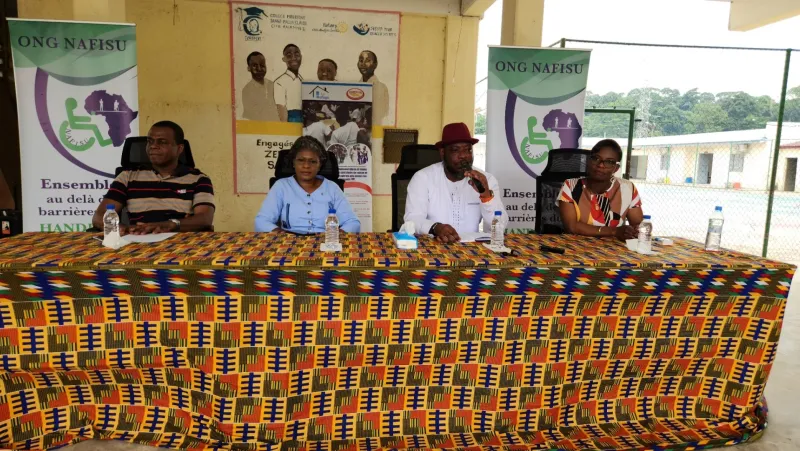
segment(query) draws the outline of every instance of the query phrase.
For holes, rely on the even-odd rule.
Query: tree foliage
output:
[[[587,92],[585,108],[612,108],[625,109],[636,108],[636,137],[678,135],[764,128],[768,122],[777,121],[779,106],[777,101],[768,96],[756,97],[744,92],[724,92],[715,94],[692,89],[681,94],[677,89],[636,88],[627,93],[610,92],[603,94]],[[583,136],[623,138],[628,136],[629,116],[624,114],[586,113]],[[784,117],[784,122],[800,122],[800,86],[788,89]],[[475,134],[486,134],[486,115],[481,111],[476,114]]]
[[[676,89],[637,88],[625,94],[612,92],[601,94],[587,92],[586,108],[618,108],[623,109],[636,108],[637,128],[636,137],[675,135],[764,128],[768,122],[777,120],[779,107],[778,102],[768,96],[756,97],[744,92],[726,92],[715,94],[692,89],[682,94]],[[602,113],[586,114],[584,129],[584,136],[599,137],[626,137],[628,133],[628,116]],[[788,90],[784,119],[788,122],[800,122],[800,85]]]

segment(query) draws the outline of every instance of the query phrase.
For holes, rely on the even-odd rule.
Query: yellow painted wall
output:
[[[228,3],[190,0],[101,0],[109,2],[107,19],[97,18],[97,0],[25,0],[20,2],[20,18],[123,21],[118,12],[124,7],[124,22],[137,24],[140,125],[140,132],[145,133],[151,124],[159,120],[172,120],[182,125],[191,144],[197,166],[210,176],[215,186],[217,209],[215,219],[216,231],[252,231],[255,215],[263,199],[261,195],[234,195],[229,20]],[[478,18],[403,14],[401,20],[398,112],[398,128],[419,129],[421,143],[435,143],[439,138],[444,121],[460,120],[472,125],[478,26]],[[394,169],[394,165],[379,165],[374,172],[374,231],[385,231],[391,226],[391,200],[390,175]],[[398,1],[398,9],[402,10],[402,1]]]

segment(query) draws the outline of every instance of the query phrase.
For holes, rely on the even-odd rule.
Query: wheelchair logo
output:
[[[534,130],[538,122],[536,116],[529,116],[527,123],[527,135],[521,142],[519,150],[521,156],[526,163],[533,165],[537,165],[546,161],[550,152],[553,148],[552,140],[548,139],[546,132],[537,132]]]
[[[59,139],[64,146],[73,151],[80,152],[86,151],[94,146],[95,142],[102,147],[107,147],[113,144],[113,139],[104,137],[98,126],[92,123],[92,117],[75,114],[78,104],[77,100],[73,98],[66,98],[65,105],[67,119],[61,123],[59,130]],[[84,131],[90,133],[75,133],[79,131]],[[103,100],[100,101],[101,108],[103,108]],[[119,104],[117,101],[116,106],[118,112]]]
[[[249,7],[247,8],[236,8],[236,11],[239,15],[239,24],[238,29],[245,32],[246,35],[252,40],[260,40],[260,36],[262,33],[260,20],[263,18],[267,18],[265,11],[257,7]]]

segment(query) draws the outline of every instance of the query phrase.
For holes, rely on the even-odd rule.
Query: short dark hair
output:
[[[595,154],[599,152],[605,148],[609,148],[617,154],[617,158],[620,163],[623,156],[623,152],[619,144],[615,140],[611,139],[603,139],[595,144],[590,153]]]
[[[263,54],[261,52],[255,51],[253,52],[252,52],[247,56],[247,60],[246,60],[248,65],[250,64],[251,58],[255,57],[256,56],[263,56]]]
[[[292,43],[290,43],[285,46],[282,52],[282,54],[285,54],[287,50],[291,47],[295,47],[298,51],[300,50],[298,46]]]
[[[153,124],[151,128],[155,127],[168,128],[172,129],[174,133],[174,137],[177,144],[184,144],[185,138],[183,129],[179,125],[174,122],[170,121],[160,121]]]
[[[327,152],[322,143],[314,137],[308,136],[302,136],[296,140],[289,151],[289,159],[293,162],[300,151],[306,150],[310,150],[317,154],[317,155],[320,160],[320,165],[323,166],[327,158]]]
[[[364,50],[360,53],[370,53],[374,61],[376,68],[378,64],[378,59],[376,54],[373,51],[369,50]]]
[[[340,105],[338,109],[334,113],[336,121],[342,126],[346,125],[349,121],[350,117],[350,112],[348,108],[344,105]]]
[[[321,60],[320,60],[318,64],[324,62],[328,62],[332,64],[337,71],[338,71],[338,67],[337,63],[334,60],[326,58]]]

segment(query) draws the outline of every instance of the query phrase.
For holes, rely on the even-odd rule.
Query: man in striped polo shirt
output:
[[[184,133],[180,126],[170,121],[162,121],[154,124],[148,133],[147,151],[152,167],[125,170],[115,179],[93,217],[93,227],[103,229],[103,217],[109,204],[114,206],[118,214],[126,205],[131,225],[126,227],[121,226],[121,233],[136,234],[200,231],[211,229],[215,209],[212,183],[209,177],[197,170],[179,163],[179,157],[184,149]]]

